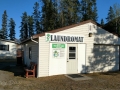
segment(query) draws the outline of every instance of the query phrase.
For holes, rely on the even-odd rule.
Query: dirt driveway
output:
[[[78,81],[74,81],[70,79],[63,75],[55,76],[46,77],[38,78],[27,78],[27,79],[23,77],[23,70],[21,66],[6,66],[0,70],[0,90],[119,90],[120,88],[120,72],[109,73],[95,74],[87,74],[87,76],[93,78],[90,80]]]

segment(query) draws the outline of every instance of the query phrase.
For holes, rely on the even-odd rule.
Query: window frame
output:
[[[0,50],[3,51],[9,51],[9,45],[0,44]]]
[[[29,59],[32,59],[32,47],[29,47]]]
[[[69,48],[69,60],[73,60],[76,59],[76,48],[77,47],[71,46]],[[71,58],[70,54],[74,54],[75,56],[72,56]],[[74,48],[74,50],[70,50],[73,48]]]

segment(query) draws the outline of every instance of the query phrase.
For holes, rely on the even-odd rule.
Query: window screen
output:
[[[0,50],[9,51],[9,45],[0,45]]]

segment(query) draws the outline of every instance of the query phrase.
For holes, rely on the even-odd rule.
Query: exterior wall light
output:
[[[92,37],[92,33],[89,33],[89,37]]]

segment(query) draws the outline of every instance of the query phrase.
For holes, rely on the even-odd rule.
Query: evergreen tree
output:
[[[91,17],[92,20],[97,22],[98,16],[97,11],[96,0],[92,0],[93,4],[93,7],[92,18]]]
[[[20,32],[20,41],[23,41],[25,39],[24,36],[24,26],[23,28],[24,24],[22,21],[21,24],[20,29],[21,27]]]
[[[71,5],[72,7],[73,3],[72,5],[72,1],[65,0],[61,0],[61,14],[63,15],[60,16],[63,23],[63,26],[61,27],[65,26],[69,26],[67,25],[72,24],[72,15],[73,9],[69,6]]]
[[[80,4],[79,0],[70,0],[72,1],[68,0],[62,0],[60,1],[59,10],[59,18],[60,16],[59,21],[61,25],[61,27],[69,25],[80,22],[81,15],[80,12]]]
[[[7,16],[8,18],[7,14],[6,10],[5,10],[2,16],[2,31],[3,35],[2,39],[7,39],[8,38],[7,27]]]
[[[82,17],[82,21],[88,20],[89,19],[87,13],[87,0],[81,0],[81,11]]]
[[[110,5],[110,8],[108,12],[107,19],[106,17],[107,22],[108,22],[112,21],[115,17],[114,11],[112,7]]]
[[[28,37],[28,19],[27,12],[24,12],[22,18],[21,16],[22,19],[21,24],[20,28],[21,26],[20,33],[20,39],[21,41],[27,39]]]
[[[36,22],[36,26],[37,32],[35,33],[39,34],[37,33],[42,33],[43,32],[41,28],[40,22],[38,21]]]
[[[40,33],[40,31],[42,31],[41,28],[38,28],[39,27],[42,25],[38,24],[38,21],[40,24],[40,17],[41,19],[39,8],[39,3],[37,2],[36,1],[33,8],[34,10],[33,15],[34,23],[34,27],[36,34]],[[37,30],[39,29],[41,30]],[[36,27],[36,25],[37,25],[37,26]]]
[[[120,4],[117,4],[117,3],[113,5],[114,14],[115,16],[114,15],[115,18],[115,22],[114,20],[115,25],[115,29],[116,33],[120,36]]]
[[[66,12],[65,14],[65,9],[66,8],[63,1],[64,0],[59,1],[60,4],[58,6],[58,10],[59,10],[58,14],[59,20],[58,18],[59,27],[64,27],[66,25],[65,22],[65,16]],[[65,8],[64,8],[64,7],[65,7]]]
[[[118,4],[114,4],[112,8],[110,5],[110,8],[108,12],[107,19],[106,17],[107,22],[107,26],[106,24],[105,29],[110,30],[108,31],[113,32],[120,36],[120,5]]]
[[[52,30],[55,29],[66,26],[76,23],[80,22],[81,17],[80,8],[80,4],[79,0],[42,0],[43,4],[42,9],[42,13],[41,11],[42,15],[41,20],[43,22],[39,22],[42,24],[42,29],[46,31]]]
[[[120,17],[120,4],[117,3],[113,5],[114,17],[115,18],[116,18]]]
[[[80,22],[81,18],[80,8],[80,4],[79,0],[74,0],[73,2],[72,0],[73,6],[73,16],[72,17],[73,23],[77,23]]]
[[[14,20],[12,19],[14,18],[10,18],[9,23],[9,36],[10,40],[15,40],[15,25],[16,25]]]
[[[54,24],[53,22],[54,27],[53,25],[54,28],[52,29],[55,29],[60,28],[59,17],[58,11],[59,13],[58,4],[59,4],[58,0],[52,0],[53,6],[53,16],[52,14],[53,18],[53,20]]]
[[[34,21],[32,16],[28,16],[28,35],[30,38],[33,34],[34,36],[34,31],[33,27],[34,25]]]
[[[82,21],[89,20],[90,19],[94,21],[97,21],[98,16],[97,15],[97,9],[96,4],[96,0],[81,0],[81,11],[82,17]]]
[[[101,26],[104,26],[104,21],[105,20],[101,19]]]
[[[42,26],[44,31],[47,31],[55,29],[56,25],[55,23],[56,21],[56,14],[54,4],[52,1],[53,0],[42,0],[43,4],[42,11]]]

